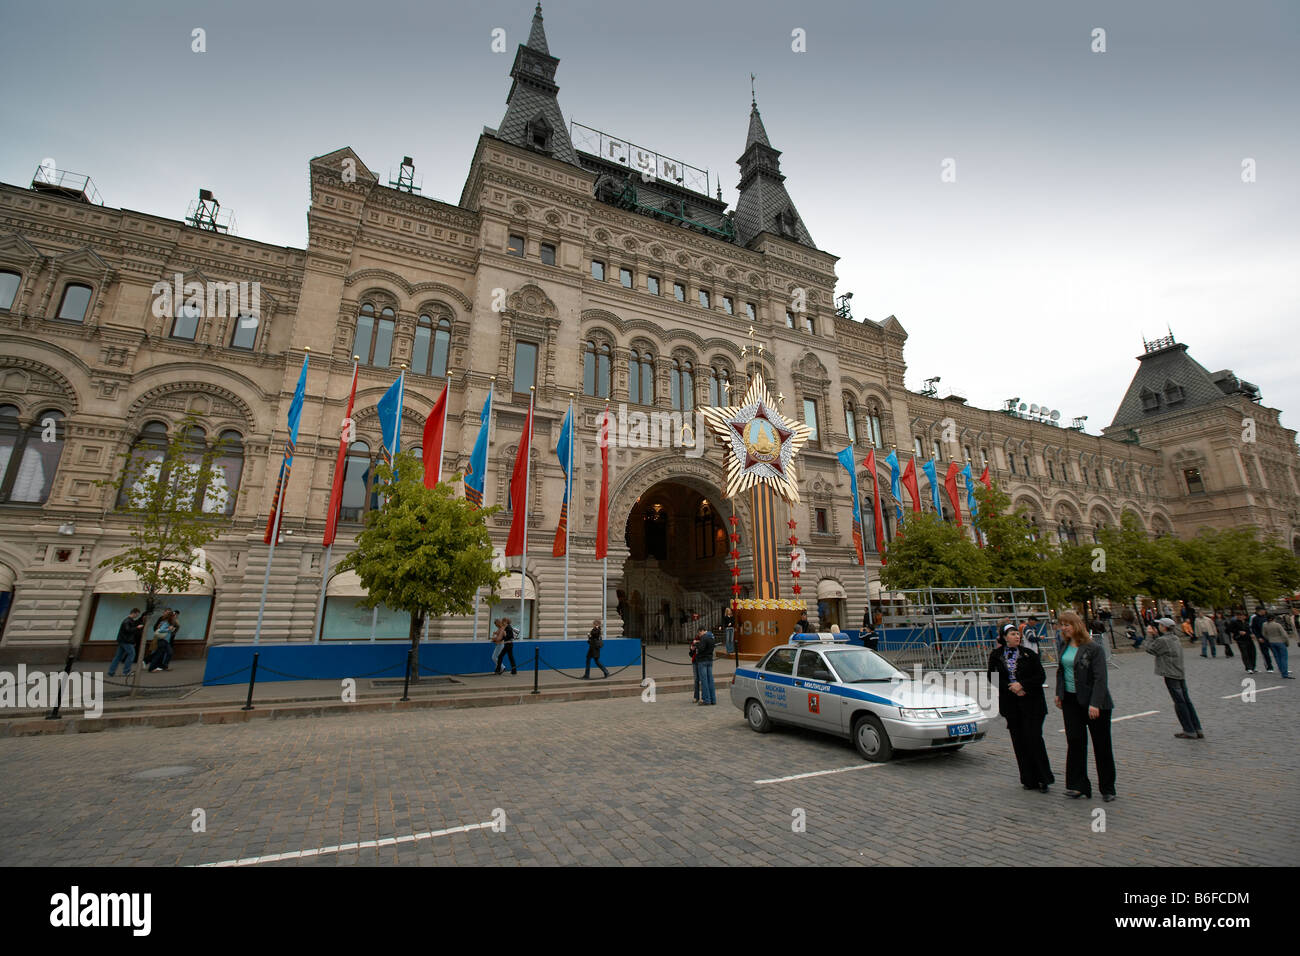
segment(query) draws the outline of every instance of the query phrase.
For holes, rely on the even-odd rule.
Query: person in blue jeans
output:
[[[1288,651],[1289,639],[1285,630],[1275,614],[1268,613],[1262,628],[1262,634],[1264,639],[1270,646],[1274,660],[1282,677],[1288,679],[1293,679],[1293,675],[1289,674],[1289,660]]]
[[[713,668],[716,640],[711,631],[700,629],[698,633],[698,648],[696,658],[696,668],[700,685],[701,697],[700,705],[716,705],[716,698],[713,675]]]
[[[119,627],[116,652],[107,671],[108,676],[115,676],[118,664],[122,662],[124,666],[124,676],[130,676],[136,655],[136,643],[144,630],[144,622],[141,618],[140,608],[132,608],[127,618],[122,621]]]
[[[689,656],[692,668],[693,676],[693,702],[699,704],[701,700],[701,686],[698,656],[698,651],[700,639],[698,632],[696,636],[689,646]]]

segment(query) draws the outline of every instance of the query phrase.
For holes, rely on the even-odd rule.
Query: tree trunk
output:
[[[140,675],[144,667],[144,659],[150,631],[150,617],[156,607],[156,594],[152,592],[146,592],[146,605],[142,617],[144,624],[141,634],[134,676],[130,694],[132,698],[137,696]]]
[[[419,673],[419,645],[422,634],[425,617],[425,612],[412,613],[409,634],[411,644],[410,648],[411,662],[411,683],[418,683],[420,678]]]

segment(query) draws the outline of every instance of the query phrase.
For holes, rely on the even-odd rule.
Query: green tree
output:
[[[1009,497],[995,484],[992,488],[976,487],[975,493],[978,504],[978,514],[974,525],[985,537],[985,547],[990,573],[990,586],[1014,588],[1047,587],[1053,584],[1052,563],[1055,547],[1045,540],[1034,541],[1032,537],[1033,528],[1021,510],[1011,511]]]
[[[494,603],[501,573],[493,568],[493,545],[485,519],[499,508],[475,509],[465,499],[454,497],[450,483],[440,483],[431,488],[424,487],[422,461],[408,452],[398,454],[394,468],[382,463],[376,467],[376,492],[385,498],[381,508],[371,512],[367,524],[357,538],[356,548],[337,565],[336,572],[355,570],[368,596],[360,603],[371,608],[381,604],[410,614],[411,651],[416,652],[426,618],[474,612],[473,600],[480,587],[490,588],[489,603]]]
[[[119,477],[95,482],[118,502],[117,512],[131,516],[127,530],[133,542],[127,549],[100,562],[101,567],[134,574],[140,585],[146,631],[160,595],[183,593],[210,568],[203,548],[231,525],[224,515],[227,494],[223,472],[213,466],[224,450],[221,441],[207,446],[198,415],[189,414],[174,426],[165,444],[142,443],[126,451]],[[138,666],[132,691],[135,695],[142,666]]]
[[[954,524],[943,521],[933,514],[910,514],[905,519],[902,531],[890,544],[881,574],[882,586],[888,590],[901,590],[917,588],[962,588],[985,586],[990,572],[985,554]]]

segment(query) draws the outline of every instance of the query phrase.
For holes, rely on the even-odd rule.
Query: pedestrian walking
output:
[[[131,670],[136,657],[136,644],[143,632],[145,625],[139,608],[132,608],[126,618],[120,623],[116,641],[117,643],[116,651],[107,671],[108,676],[116,676],[116,670],[119,662],[124,662],[123,676],[131,676]]]
[[[1225,624],[1225,630],[1232,641],[1237,644],[1245,671],[1248,675],[1256,673],[1256,657],[1255,644],[1243,611],[1238,609],[1233,612],[1233,616]]]
[[[155,633],[156,642],[154,651],[147,663],[149,672],[169,670],[169,666],[173,653],[174,641],[179,629],[179,612],[173,609],[167,609],[163,616],[159,620]]]
[[[1076,799],[1093,795],[1087,772],[1087,746],[1091,737],[1100,791],[1105,802],[1116,800],[1116,770],[1111,743],[1111,720],[1114,704],[1108,688],[1108,675],[1103,653],[1092,640],[1080,616],[1071,610],[1060,614],[1061,636],[1064,642],[1057,674],[1055,704],[1062,712],[1067,741],[1066,796]]]
[[[513,643],[515,639],[515,633],[509,618],[503,618],[501,632],[501,652],[496,665],[495,674],[499,676],[503,672],[506,656],[510,657],[511,675],[517,674],[517,668],[513,650]]]
[[[693,674],[693,702],[699,705],[701,698],[700,694],[701,686],[700,675],[698,663],[698,653],[700,642],[700,633],[697,633],[689,645],[688,652]]]
[[[1288,666],[1289,658],[1288,652],[1289,640],[1287,633],[1279,620],[1273,614],[1266,614],[1266,620],[1262,627],[1262,635],[1268,643],[1281,676],[1287,679],[1293,679],[1294,675],[1290,675]]]
[[[711,631],[701,628],[698,632],[699,642],[696,661],[699,675],[701,698],[701,705],[716,705],[716,696],[713,675],[713,668],[716,640]]]
[[[1249,619],[1248,624],[1251,635],[1257,643],[1260,655],[1262,656],[1268,672],[1272,672],[1274,668],[1268,643],[1264,637],[1262,629],[1267,613],[1265,608],[1261,604]]]
[[[1197,713],[1191,701],[1186,682],[1182,645],[1176,629],[1177,625],[1172,618],[1157,619],[1158,635],[1148,642],[1145,650],[1155,656],[1155,674],[1163,678],[1174,704],[1176,714],[1183,731],[1174,735],[1186,739],[1203,739],[1204,735]]]
[[[589,679],[592,661],[601,669],[605,678],[609,677],[609,670],[600,662],[600,651],[603,646],[603,641],[601,629],[601,624],[599,620],[592,620],[593,627],[588,636],[588,649],[586,657],[586,669],[582,679]]]
[[[1043,632],[1039,625],[1039,620],[1035,615],[1030,615],[1022,626],[1021,631],[1021,646],[1041,657],[1040,642]]]
[[[1048,793],[1050,784],[1055,782],[1042,735],[1043,724],[1047,711],[1044,693],[1045,674],[1037,654],[1022,646],[1020,634],[1012,624],[1005,627],[1005,644],[994,649],[990,656],[988,670],[998,675],[999,689],[999,712],[1006,720],[1018,766],[1023,788]]]
[[[1201,657],[1206,658],[1208,647],[1210,657],[1217,658],[1217,635],[1215,626],[1208,613],[1203,611],[1198,614],[1194,626],[1195,633],[1201,642]]]

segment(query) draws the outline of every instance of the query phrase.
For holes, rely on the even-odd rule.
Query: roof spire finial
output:
[[[756,103],[755,82],[756,78],[755,74],[751,72],[751,106],[756,109]]]

